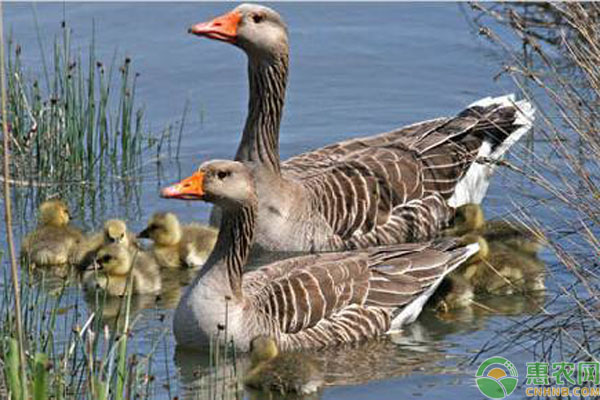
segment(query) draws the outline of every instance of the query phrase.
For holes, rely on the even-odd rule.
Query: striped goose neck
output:
[[[248,113],[241,142],[236,155],[236,161],[249,162],[254,164],[255,173],[268,172],[280,175],[279,144],[279,129],[282,116],[287,82],[288,68],[288,54],[282,54],[271,62],[257,61],[249,59],[248,69],[250,94],[249,99]]]
[[[241,285],[243,270],[248,258],[253,241],[256,216],[257,200],[254,198],[249,205],[239,207],[234,210],[228,209],[224,209],[217,239],[214,249],[206,263],[207,266],[211,266],[206,273],[208,273],[215,267],[219,268],[221,273],[226,273],[226,277],[231,291],[231,295],[238,298],[242,297]]]

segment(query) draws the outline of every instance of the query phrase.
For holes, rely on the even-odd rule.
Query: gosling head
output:
[[[277,12],[270,8],[256,4],[241,4],[231,11],[209,21],[196,24],[189,28],[188,32],[198,36],[233,44],[244,50],[249,57],[268,61],[283,55],[287,56],[288,50],[288,38],[287,27],[281,16]]]
[[[182,232],[179,220],[175,214],[168,212],[162,212],[158,213],[155,213],[151,218],[146,228],[138,234],[138,238],[145,238],[153,240],[156,244],[165,246],[178,244],[181,239]]]
[[[112,219],[105,222],[104,227],[104,234],[106,243],[118,243],[128,245],[127,227],[124,221],[117,219]]]
[[[250,343],[251,360],[253,365],[256,365],[257,363],[266,362],[276,357],[279,353],[277,345],[275,341],[272,337],[266,336],[256,336]]]
[[[127,275],[130,271],[132,262],[130,254],[126,247],[118,243],[113,243],[102,247],[97,253],[95,261],[95,268],[104,271],[107,275],[120,276]]]
[[[161,196],[165,198],[171,198],[187,200],[202,200],[216,204],[225,209],[248,205],[256,202],[256,197],[252,175],[248,168],[239,162],[224,160],[214,160],[202,164],[196,173],[176,184],[161,190]]]
[[[59,227],[66,226],[70,221],[70,214],[67,205],[63,201],[59,200],[47,200],[40,205],[39,210],[39,223],[42,225],[47,225]]]
[[[456,210],[454,224],[462,229],[466,231],[470,231],[479,229],[483,227],[485,223],[484,213],[480,205],[471,203],[460,206]]]

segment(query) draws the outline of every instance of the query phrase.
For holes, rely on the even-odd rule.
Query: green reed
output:
[[[156,146],[171,129],[167,128],[156,136],[144,128],[144,109],[136,105],[136,86],[139,75],[133,68],[133,60],[129,57],[124,57],[118,61],[116,54],[108,65],[98,59],[95,52],[95,35],[91,38],[87,53],[72,50],[72,31],[64,22],[51,50],[50,66],[45,64],[46,57],[42,48],[43,71],[47,71],[42,82],[34,75],[28,74],[22,60],[23,48],[12,39],[8,40],[7,75],[8,110],[13,150],[13,180],[33,182],[62,182],[89,181],[108,173],[123,175],[138,167],[142,153]],[[181,138],[176,141],[178,156]]]

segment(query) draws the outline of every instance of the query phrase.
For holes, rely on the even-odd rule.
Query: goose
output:
[[[76,257],[80,268],[84,268],[90,265],[94,260],[98,251],[102,246],[114,243],[118,243],[123,245],[133,252],[141,249],[134,234],[128,230],[125,221],[118,219],[111,219],[104,222],[102,231],[90,234],[81,242],[77,249]]]
[[[83,239],[83,233],[77,228],[70,225],[70,214],[67,205],[61,200],[56,199],[44,201],[39,208],[38,224],[35,230],[29,233],[23,240],[21,246],[21,255],[30,262],[32,266],[42,267],[43,266],[57,266],[72,263],[74,260],[76,248]]]
[[[151,239],[154,243],[151,251],[157,261],[161,267],[169,268],[192,267],[199,267],[203,265],[213,248],[216,241],[217,232],[214,228],[194,223],[182,226],[175,214],[168,212],[160,212],[154,214],[151,218],[146,228],[138,234],[138,238],[146,238]]]
[[[281,350],[326,346],[359,341],[393,331],[414,320],[443,277],[477,251],[478,245],[457,246],[455,238],[432,243],[406,244],[362,250],[305,255],[268,264],[250,272],[243,273],[254,238],[258,201],[251,171],[241,162],[216,160],[204,163],[194,175],[161,191],[161,197],[188,200],[203,200],[218,205],[223,212],[216,245],[209,258],[182,296],[174,314],[173,327],[178,347],[203,349],[225,325],[228,337],[240,351],[248,351],[252,339],[263,334],[272,337]]]
[[[91,291],[98,289],[104,290],[109,296],[121,296],[126,294],[127,283],[129,274],[132,274],[132,294],[154,294],[161,291],[161,278],[158,266],[152,256],[143,251],[132,252],[127,246],[119,243],[111,243],[100,248],[97,253],[95,263],[84,272],[82,279],[84,289]]]
[[[331,251],[426,240],[439,233],[452,217],[454,208],[466,203],[480,203],[486,192],[495,163],[532,125],[534,109],[526,100],[516,101],[512,95],[494,98],[489,97],[474,103],[455,117],[431,119],[378,135],[347,140],[296,156],[282,163],[279,154],[279,133],[288,76],[289,52],[287,28],[281,16],[270,8],[255,4],[242,4],[230,12],[206,22],[195,24],[188,29],[191,34],[232,44],[244,51],[248,59],[249,101],[247,117],[235,158],[250,168],[255,178],[259,201],[256,231],[256,246],[267,251]]]
[[[504,220],[496,220],[486,221],[484,213],[480,204],[474,204],[470,203],[458,207],[451,227],[445,230],[443,234],[454,236],[461,236],[469,234],[473,234],[480,235],[488,241],[501,243],[519,252],[534,256],[541,250],[544,244],[544,239],[537,236],[523,224],[516,221]]]
[[[309,356],[296,352],[280,353],[274,339],[267,336],[258,336],[252,340],[250,345],[251,361],[251,366],[244,378],[244,384],[250,388],[266,392],[270,391],[282,393],[282,395],[290,393],[308,394],[316,392],[323,383],[323,377],[318,366]]]

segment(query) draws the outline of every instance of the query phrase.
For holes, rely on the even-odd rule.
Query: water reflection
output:
[[[315,360],[323,374],[325,386],[357,385],[375,381],[401,377],[416,373],[437,374],[450,374],[457,373],[456,362],[449,364],[447,359],[462,356],[450,355],[448,346],[444,341],[452,335],[469,333],[485,329],[489,319],[501,315],[516,317],[538,313],[545,300],[545,292],[538,292],[532,295],[499,296],[489,295],[478,298],[477,302],[469,306],[441,313],[431,309],[425,310],[417,322],[410,325],[400,333],[361,343],[313,351],[304,351],[304,355]],[[175,355],[175,362],[179,370],[183,392],[185,399],[208,398],[216,393],[226,399],[240,398],[244,392],[250,399],[321,398],[319,393],[308,396],[294,395],[267,394],[243,387],[242,382],[244,373],[250,366],[249,356],[245,354],[237,354],[218,365],[211,361],[211,354],[178,349]]]

